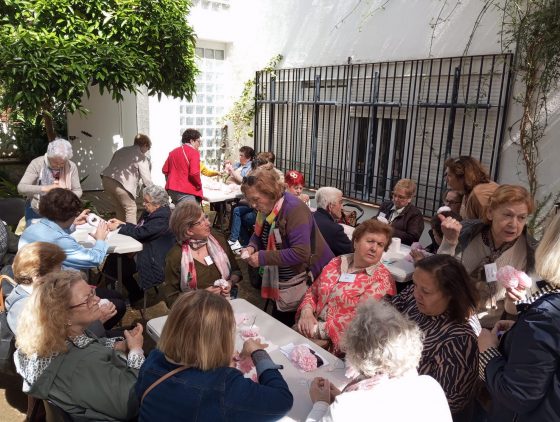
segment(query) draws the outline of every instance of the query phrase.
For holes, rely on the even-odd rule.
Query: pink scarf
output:
[[[182,245],[181,270],[180,287],[182,291],[194,290],[197,289],[197,278],[194,260],[189,242],[185,241]],[[216,239],[211,235],[209,235],[207,245],[208,253],[217,267],[223,279],[229,280],[231,272],[231,266],[227,255]]]

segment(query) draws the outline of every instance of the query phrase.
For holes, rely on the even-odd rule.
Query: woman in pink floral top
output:
[[[355,314],[356,308],[359,302],[371,298],[379,300],[388,295],[394,295],[396,291],[395,282],[386,267],[380,262],[383,253],[388,247],[391,241],[392,228],[388,225],[377,220],[369,220],[359,226],[353,234],[354,253],[340,256],[331,260],[308,290],[299,306],[296,317],[296,327],[299,332],[321,346],[336,354],[341,354],[339,341],[344,330]]]

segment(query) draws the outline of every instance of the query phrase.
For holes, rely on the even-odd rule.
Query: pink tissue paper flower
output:
[[[308,347],[303,345],[298,345],[293,348],[290,354],[290,360],[300,369],[307,372],[317,369],[317,359],[314,354],[310,351]]]
[[[511,266],[507,265],[499,269],[497,273],[497,281],[505,288],[515,288],[521,290],[531,287],[532,283],[531,278],[527,274],[522,271],[520,271]]]
[[[252,327],[254,328],[245,328],[240,330],[240,334],[243,339],[245,340],[249,338],[255,338],[259,337],[259,331],[257,327]]]

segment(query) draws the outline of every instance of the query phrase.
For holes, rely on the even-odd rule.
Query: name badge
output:
[[[498,271],[496,263],[492,263],[484,265],[484,269],[487,283],[488,282],[492,282],[497,281],[497,271]]]
[[[205,263],[209,266],[213,264],[213,260],[212,260],[211,256],[206,256],[204,259]]]
[[[343,273],[339,278],[339,281],[342,282],[347,283],[351,283],[355,281],[356,275],[356,274]]]
[[[275,227],[274,232],[275,241],[277,244],[282,243],[282,238],[280,232],[280,231],[277,227],[276,229]]]

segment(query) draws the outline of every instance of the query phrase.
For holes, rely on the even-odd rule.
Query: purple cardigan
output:
[[[295,196],[287,192],[284,195],[284,202],[277,218],[275,227],[279,229],[282,240],[282,249],[274,251],[267,251],[260,238],[253,233],[249,245],[254,247],[259,253],[259,266],[274,265],[292,267],[296,274],[305,271],[309,262],[311,253],[311,233],[315,235],[315,249],[314,254],[311,258],[311,264],[310,268],[315,278],[319,275],[324,267],[334,256],[315,223],[311,212],[306,204]]]

